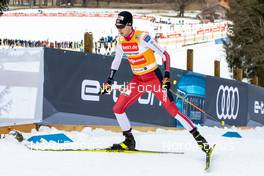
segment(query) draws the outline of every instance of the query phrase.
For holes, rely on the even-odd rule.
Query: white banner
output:
[[[22,48],[18,49],[0,49],[0,126],[12,125],[17,124],[21,124],[34,123],[42,121],[43,88],[44,76],[44,52],[43,48],[31,48],[29,49]]]

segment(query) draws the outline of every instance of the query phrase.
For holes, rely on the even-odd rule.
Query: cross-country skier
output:
[[[117,150],[134,150],[136,145],[135,140],[131,131],[132,129],[128,118],[125,112],[127,108],[131,105],[142,95],[147,91],[152,91],[161,102],[164,107],[172,117],[178,120],[183,126],[187,130],[191,133],[198,144],[206,154],[209,150],[209,144],[199,132],[193,123],[183,114],[178,110],[174,102],[173,97],[170,91],[170,55],[152,39],[150,35],[141,31],[134,30],[132,26],[133,22],[133,17],[131,13],[127,11],[124,11],[119,13],[115,24],[119,32],[120,36],[116,49],[116,53],[112,63],[110,73],[108,78],[101,88],[100,94],[104,94],[111,91],[111,85],[113,84],[114,76],[120,65],[122,59],[122,55],[126,54],[133,73],[132,79],[126,87],[131,92],[121,94],[113,108],[114,113],[125,137],[124,141],[118,144],[114,144],[110,149]],[[165,72],[163,76],[156,61],[154,53],[159,54],[163,59],[163,64],[165,68]]]

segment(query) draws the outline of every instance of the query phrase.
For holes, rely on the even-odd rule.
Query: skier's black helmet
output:
[[[117,28],[124,28],[126,26],[132,26],[133,22],[133,17],[131,13],[127,11],[123,11],[119,13],[117,19],[116,18],[116,22],[115,24]]]

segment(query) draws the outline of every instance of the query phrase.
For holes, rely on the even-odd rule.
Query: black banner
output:
[[[206,98],[205,103],[206,111],[214,116],[219,119],[224,120],[226,124],[238,126],[246,126],[248,121],[247,106],[248,108],[248,85],[242,82],[231,80],[225,79],[221,79],[213,77],[208,76],[206,79]]]
[[[72,119],[74,114],[78,114],[97,117],[103,121],[106,119],[116,120],[112,110],[120,92],[115,90],[110,94],[100,96],[97,94],[102,83],[106,81],[112,63],[113,57],[93,54],[52,49],[45,48],[44,53],[44,108],[43,106],[44,121],[48,117],[57,112],[73,113]],[[178,94],[195,104],[218,119],[224,120],[226,124],[238,126],[247,126],[249,118],[260,123],[264,124],[264,93],[263,88],[255,87],[239,81],[217,78],[177,69],[171,68],[172,89]],[[161,105],[157,98],[151,93],[146,93],[127,110],[127,114],[130,120],[134,122],[164,126],[178,126],[177,121],[170,116]],[[211,126],[220,124],[215,120],[206,116],[198,110],[178,97],[174,96],[176,104],[180,110],[196,123]],[[116,84],[120,85],[129,82],[132,76],[130,66],[124,58],[115,77]],[[61,114],[59,122],[63,123],[66,119]],[[81,124],[85,121],[75,118]]]
[[[250,119],[255,121],[264,125],[264,90],[263,88],[251,85],[249,85],[249,89],[248,104],[248,112]]]
[[[114,90],[110,95],[98,96],[100,85],[107,80],[106,79],[109,73],[113,57],[91,54],[51,49],[45,49],[44,60],[45,79],[44,84],[44,96],[48,102],[54,106],[58,112],[64,112],[80,114],[92,116],[103,117],[115,119],[112,108],[120,92]],[[130,121],[166,126],[175,126],[175,121],[165,110],[161,105],[158,100],[152,93],[146,93],[126,111]],[[123,60],[119,69],[115,77],[117,84],[122,84],[129,81],[132,75],[130,67],[126,60]],[[172,70],[172,74],[175,79],[180,76],[180,70],[176,75],[176,70]],[[47,108],[44,103],[44,111],[48,111]]]

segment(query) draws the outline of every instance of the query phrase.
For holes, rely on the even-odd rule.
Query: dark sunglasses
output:
[[[115,25],[117,29],[121,29],[125,28],[126,25]]]

